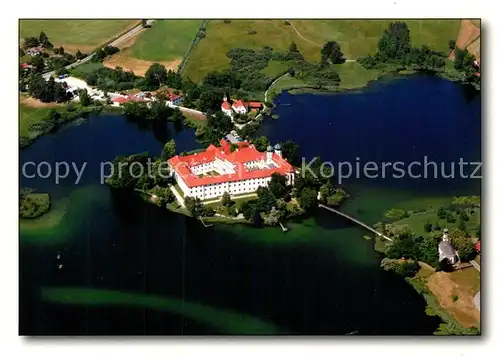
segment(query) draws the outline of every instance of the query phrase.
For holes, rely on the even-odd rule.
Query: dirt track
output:
[[[471,20],[463,19],[461,23],[460,31],[456,40],[456,46],[460,48],[467,48],[469,52],[473,54],[476,58],[480,59],[480,29]],[[454,54],[455,53],[451,52],[449,58],[454,60]]]
[[[442,272],[436,272],[431,275],[428,280],[427,285],[442,307],[448,311],[459,323],[466,327],[478,326],[480,319],[480,314],[475,305],[474,297],[475,293],[457,284],[450,273]],[[454,273],[469,273],[465,270],[453,272]],[[451,297],[455,295],[459,298],[455,302]]]

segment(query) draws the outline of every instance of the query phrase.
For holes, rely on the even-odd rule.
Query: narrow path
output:
[[[282,79],[284,77],[289,75],[289,73],[286,73],[284,74],[273,81],[266,91],[264,95],[265,102],[267,102],[267,97],[269,90],[271,90],[275,83]]]
[[[289,20],[290,26],[299,37],[305,41],[311,44],[320,48],[323,46],[310,40],[304,37],[296,28],[293,24],[292,21]]]
[[[182,208],[185,208],[185,203],[183,198],[182,197],[173,186],[170,186],[171,191],[172,191]]]
[[[292,21],[289,21],[291,27],[298,36],[305,41],[311,44],[320,48],[323,46],[310,40],[304,37],[296,28],[293,24]],[[345,62],[356,62],[356,59],[346,59]]]
[[[389,241],[393,240],[386,236],[369,226],[357,219],[351,216],[341,212],[340,211],[322,204],[317,205],[320,207],[328,210],[344,217],[356,223],[370,231],[383,238]]]
[[[480,266],[476,261],[472,260],[470,262],[473,267],[479,272],[480,272]]]

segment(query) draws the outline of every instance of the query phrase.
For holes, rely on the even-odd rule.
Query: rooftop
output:
[[[238,149],[232,153],[230,150],[230,145],[222,138],[220,147],[211,145],[203,152],[187,156],[175,156],[168,161],[169,163],[186,184],[189,187],[201,186],[226,182],[270,177],[273,173],[284,175],[295,171],[294,167],[283,158],[274,152],[272,158],[273,164],[267,164],[265,169],[251,169],[246,167],[245,163],[256,161],[266,161],[266,152],[260,152],[252,145],[248,142],[244,141],[237,143]],[[235,173],[216,176],[202,177],[198,177],[191,171],[191,167],[201,164],[211,162],[217,159],[232,163]]]

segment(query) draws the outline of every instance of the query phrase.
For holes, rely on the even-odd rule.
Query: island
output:
[[[49,194],[45,193],[34,193],[34,190],[30,188],[20,188],[19,207],[19,217],[26,219],[34,219],[39,217],[46,213],[50,210],[51,203]]]

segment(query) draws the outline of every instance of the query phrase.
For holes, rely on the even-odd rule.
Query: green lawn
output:
[[[132,56],[138,59],[152,61],[164,61],[175,60],[183,57],[189,48],[196,34],[198,29],[201,24],[202,20],[160,20],[154,22],[151,28],[142,33],[131,48]]]
[[[30,137],[30,133],[28,129],[31,125],[38,122],[48,116],[48,112],[52,109],[48,108],[35,108],[20,104],[19,108],[20,112],[19,116],[20,124],[20,136]]]
[[[80,78],[85,78],[86,75],[97,69],[102,68],[104,67],[102,63],[98,62],[93,62],[89,61],[70,70],[72,76]]]
[[[271,60],[269,62],[267,67],[261,70],[261,72],[265,74],[267,76],[273,78],[278,76],[282,74],[289,69],[289,64],[287,64],[287,62]]]
[[[378,42],[383,32],[393,20],[293,20],[292,22],[296,29],[306,38],[316,43],[320,44],[330,40],[338,41],[347,59],[356,59],[357,57],[375,53],[377,50]],[[460,26],[460,20],[456,19],[450,20],[440,20],[428,19],[426,20],[404,20],[408,25],[413,46],[419,47],[425,44],[438,51],[448,52],[448,40],[457,38]]]
[[[232,20],[231,23],[226,23],[222,20],[210,20],[207,26],[206,37],[197,44],[189,58],[185,68],[184,75],[196,82],[201,81],[208,72],[224,70],[229,67],[229,60],[226,55],[229,50],[233,48],[247,48],[258,49],[264,46],[271,46],[274,50],[281,51],[287,50],[292,42],[295,42],[300,50],[309,61],[319,61],[320,55],[319,48],[303,40],[294,33],[290,26],[285,25],[283,20]],[[248,31],[256,31],[256,34],[249,34]]]
[[[368,82],[374,80],[381,75],[381,71],[374,69],[370,70],[366,69],[356,62],[348,62],[334,66],[339,75],[341,80],[340,87],[343,88],[354,88],[364,86]]]
[[[107,41],[138,22],[138,20],[71,20],[67,19],[63,20],[33,20],[20,20],[19,23],[21,37],[34,36],[38,37],[41,31],[45,32],[53,44],[73,47],[82,46],[82,50],[87,50],[97,46]]]
[[[447,228],[451,231],[458,227],[458,218],[455,223],[449,223],[444,219],[439,219],[437,215],[437,209],[430,209],[426,211],[419,213],[414,213],[409,217],[398,221],[393,224],[400,226],[406,225],[414,232],[418,235],[424,235],[428,233],[424,229],[424,224],[428,222],[434,225],[438,223],[441,228]],[[474,209],[475,213],[470,215],[470,220],[466,222],[468,231],[473,237],[476,233],[476,228],[480,221],[480,209]]]

